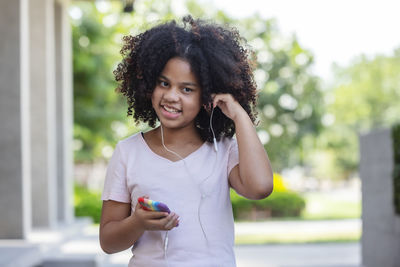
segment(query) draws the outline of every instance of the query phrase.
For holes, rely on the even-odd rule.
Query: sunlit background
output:
[[[361,186],[358,170],[359,164],[358,134],[399,122],[400,104],[400,36],[398,32],[400,4],[396,1],[258,1],[254,0],[238,1],[219,0],[215,1],[186,1],[136,0],[133,12],[125,13],[120,1],[73,2],[69,10],[73,36],[74,104],[75,197],[77,216],[91,216],[98,224],[100,213],[100,194],[103,184],[107,162],[111,156],[116,142],[139,131],[148,131],[147,125],[135,125],[131,119],[126,117],[126,102],[114,92],[116,86],[112,72],[121,59],[119,52],[124,34],[136,34],[162,21],[181,18],[185,14],[235,26],[257,54],[257,64],[254,75],[259,91],[258,111],[259,115],[258,134],[271,160],[275,175],[275,186],[273,194],[265,200],[256,202],[245,200],[232,192],[231,196],[237,224],[240,230],[240,222],[270,221],[351,220],[351,227],[320,231],[304,234],[294,230],[288,233],[244,233],[237,235],[236,244],[356,241],[360,240]]]
[[[117,267],[126,266],[133,254],[129,249],[109,256],[101,249],[99,241],[99,224],[102,204],[101,197],[107,165],[118,141],[150,128],[144,124],[137,125],[128,117],[126,100],[115,92],[116,84],[113,73],[121,59],[122,38],[127,35],[136,35],[157,24],[174,19],[180,23],[183,16],[189,14],[195,17],[230,25],[237,28],[254,54],[254,77],[258,90],[258,119],[256,130],[272,163],[274,174],[274,191],[268,198],[257,201],[248,200],[230,191],[235,223],[235,253],[238,267],[317,266],[355,267],[398,266],[400,259],[400,121],[400,37],[398,33],[400,2],[396,0],[279,0],[254,0],[238,1],[230,0],[20,0],[0,2],[0,109],[1,132],[0,151],[0,266],[84,266]]]

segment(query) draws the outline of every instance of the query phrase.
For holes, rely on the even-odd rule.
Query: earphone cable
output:
[[[212,132],[213,138],[214,147],[216,152],[218,152],[218,148],[215,135],[212,124],[212,120],[214,111],[214,107],[213,107],[211,112],[210,119],[210,127]]]
[[[214,173],[218,157],[218,149],[215,135],[212,124],[212,121],[214,109],[213,107],[210,117],[210,127],[212,132],[215,151],[215,156],[216,158],[214,162],[213,168],[210,174],[202,181],[201,181],[199,185],[194,178],[195,184],[197,184],[200,192],[201,198],[198,207],[198,220],[208,247],[209,247],[208,242],[209,244],[208,239],[204,229],[203,224],[201,221],[200,210],[202,202],[202,201],[206,196],[202,191],[200,188],[201,184],[208,180],[210,176]],[[164,137],[162,124],[160,124],[161,136],[161,138],[162,144],[166,151],[167,151],[177,156],[184,164],[186,170],[190,176],[194,177],[189,170],[189,169],[183,157],[182,157],[177,153],[167,148],[164,142]],[[166,251],[166,245],[164,248],[165,257],[168,263]],[[168,242],[168,235],[166,235],[165,240],[165,242]]]
[[[164,241],[164,255],[167,265],[167,267],[169,267],[169,264],[167,256],[168,239],[168,235],[169,231],[166,231]]]

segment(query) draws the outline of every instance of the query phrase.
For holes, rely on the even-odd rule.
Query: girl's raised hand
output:
[[[234,120],[241,114],[247,114],[245,110],[243,108],[234,98],[231,94],[212,94],[213,101],[213,105],[214,109],[217,105],[225,115],[231,119]]]
[[[148,211],[143,209],[139,203],[137,203],[135,209],[133,216],[135,216],[139,223],[140,223],[144,230],[171,230],[179,224],[179,217],[176,213],[172,212],[169,215],[167,212],[153,211]]]

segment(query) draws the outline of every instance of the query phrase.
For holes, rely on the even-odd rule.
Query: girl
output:
[[[118,89],[128,99],[128,115],[132,115],[136,122],[147,122],[153,129],[145,133],[139,133],[119,142],[109,163],[102,199],[103,203],[100,231],[101,248],[107,253],[119,252],[132,246],[132,257],[128,266],[235,266],[234,246],[234,226],[229,191],[230,186],[239,194],[250,199],[263,199],[273,191],[273,177],[269,160],[253,126],[255,119],[256,90],[249,58],[249,52],[240,44],[244,41],[236,30],[226,28],[199,20],[194,20],[189,16],[183,19],[183,26],[177,25],[175,21],[159,25],[136,36],[124,37],[125,43],[121,51],[124,58],[114,73],[120,84]],[[166,203],[172,213],[144,210],[136,201],[141,196]],[[231,137],[236,133],[236,140]]]

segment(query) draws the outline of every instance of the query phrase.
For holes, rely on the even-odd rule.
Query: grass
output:
[[[341,196],[334,193],[331,194],[318,192],[304,194],[306,201],[306,207],[301,216],[301,219],[306,220],[327,220],[348,219],[361,218],[361,201],[356,199],[349,199],[345,197],[341,198]]]
[[[325,231],[302,231],[293,227],[292,229],[284,230],[271,229],[268,231],[236,235],[235,240],[235,244],[239,245],[254,244],[275,244],[298,243],[311,243],[334,242],[356,242],[360,240],[361,234],[361,229],[353,229],[337,230],[328,229]],[[343,219],[360,218],[361,212],[361,203],[353,198],[343,197],[336,193],[329,194],[319,193],[308,193],[304,195],[306,202],[306,208],[300,217],[296,218],[274,218],[269,220],[279,224],[279,221],[299,221],[303,222],[308,220],[312,221],[319,220],[328,220],[332,219],[337,220]],[[99,216],[100,212],[99,210],[101,203],[98,195],[90,194],[83,190],[76,190],[75,203],[78,215],[86,216],[91,215]]]
[[[312,234],[309,233],[305,234],[300,232],[296,234],[287,235],[281,234],[283,233],[264,235],[237,235],[235,238],[235,245],[246,245],[253,244],[251,245],[272,244],[285,244],[308,243],[326,243],[349,242],[359,242],[361,235],[361,231],[354,231],[356,232],[338,233]]]
[[[291,228],[286,231],[273,229],[269,231],[247,234],[240,234],[235,236],[235,245],[262,244],[282,244],[309,243],[358,242],[361,237],[361,229],[357,228],[349,229],[327,229],[323,231],[307,231]],[[321,220],[330,220],[353,219],[360,218],[361,214],[361,201],[351,195],[344,196],[336,193],[331,194],[318,192],[304,194],[307,203],[305,209],[299,218],[274,218],[270,220],[275,222],[280,221],[296,221],[303,222],[308,220],[312,221]]]

